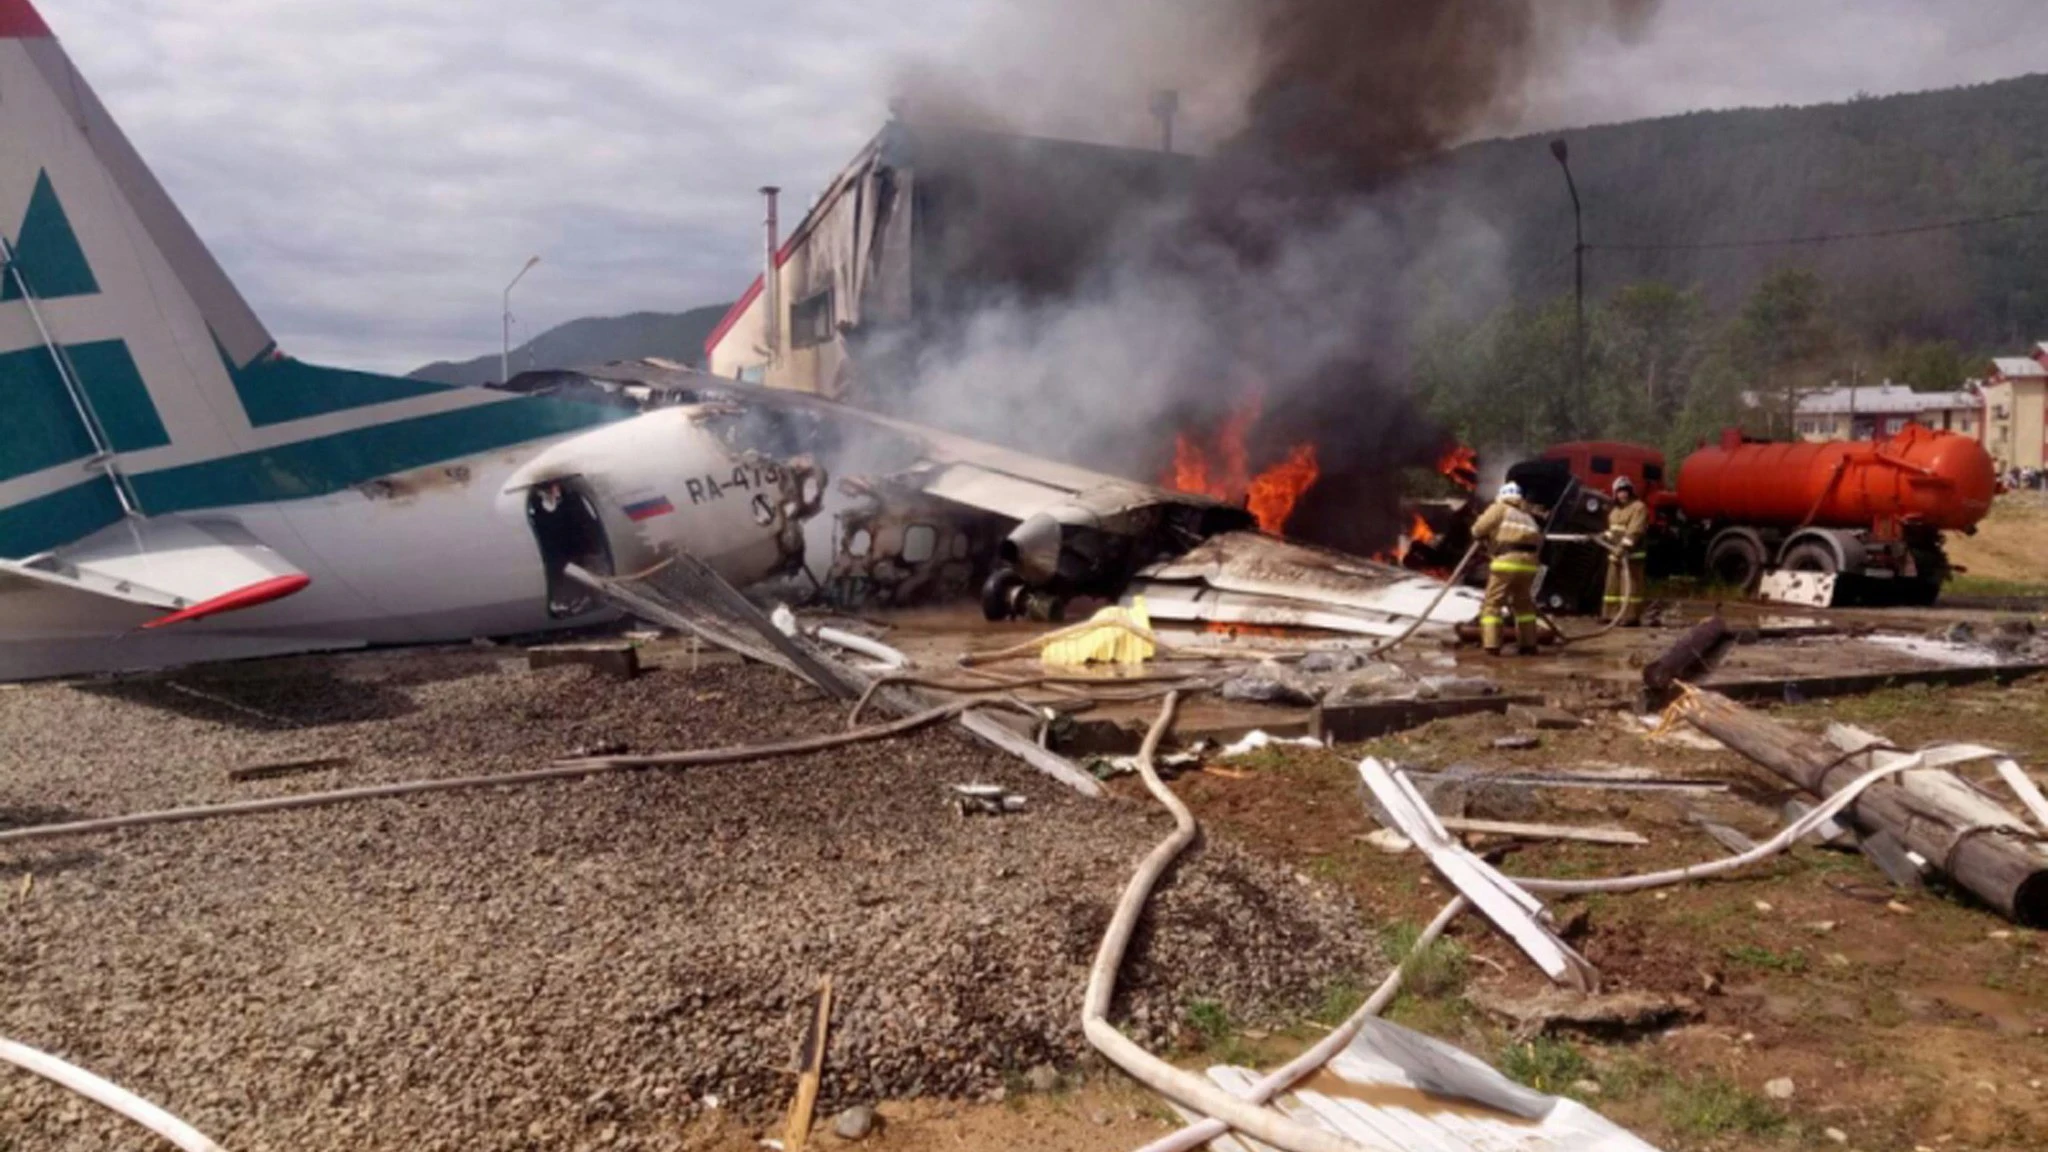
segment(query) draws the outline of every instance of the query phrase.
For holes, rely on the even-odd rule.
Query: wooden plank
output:
[[[1996,770],[2044,829],[2048,829],[2048,797],[2044,797],[2040,788],[2013,760],[2001,759],[1996,764]]]
[[[2030,662],[1983,667],[1944,667],[1819,676],[1719,681],[1709,680],[1702,685],[1731,700],[1746,702],[1789,702],[1861,694],[1912,684],[1939,686],[1960,686],[1985,683],[2007,684],[2048,671],[2048,663]]]
[[[352,757],[343,755],[274,762],[238,767],[228,771],[227,778],[233,782],[245,782],[271,779],[314,772],[341,766],[352,762]]]
[[[820,1086],[832,1001],[832,979],[829,975],[821,979],[815,1003],[815,1011],[807,1027],[804,1043],[800,1053],[800,1069],[797,1093],[788,1118],[783,1146],[786,1152],[800,1152],[807,1145]]]
[[[1646,846],[1650,841],[1636,832],[1620,829],[1525,823],[1441,816],[1437,819],[1449,832],[1509,836],[1536,839],[1560,840],[1622,846]]]

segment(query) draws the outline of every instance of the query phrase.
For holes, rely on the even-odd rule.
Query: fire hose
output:
[[[149,1101],[84,1069],[41,1051],[8,1039],[0,1038],[0,1061],[41,1076],[118,1114],[158,1135],[185,1152],[223,1152],[219,1145],[189,1124]]]

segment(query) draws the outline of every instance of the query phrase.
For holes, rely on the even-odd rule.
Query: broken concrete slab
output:
[[[1422,700],[1394,700],[1365,704],[1325,705],[1313,711],[1309,723],[1310,734],[1329,742],[1355,743],[1418,727],[1431,721],[1488,712],[1503,714],[1512,704],[1533,702],[1532,696],[1495,696]]]
[[[1528,996],[1512,996],[1482,987],[1469,992],[1469,999],[1482,1009],[1512,1023],[1516,1037],[1525,1040],[1553,1032],[1567,1031],[1612,1038],[1635,1036],[1698,1020],[1703,1014],[1698,1003],[1682,995],[1641,991],[1626,991],[1611,993],[1584,993],[1556,986],[1547,986]]]
[[[526,650],[529,670],[537,670],[568,666],[583,666],[622,679],[630,679],[638,675],[640,666],[637,647],[626,641],[599,642],[537,646]]]

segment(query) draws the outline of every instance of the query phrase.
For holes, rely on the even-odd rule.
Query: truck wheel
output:
[[[1730,534],[1716,540],[1709,549],[1707,557],[1708,576],[1716,583],[1748,591],[1753,590],[1761,579],[1764,563],[1762,553],[1752,539],[1746,536]]]
[[[1828,574],[1835,574],[1839,570],[1836,558],[1832,550],[1822,543],[1809,540],[1796,545],[1784,555],[1781,568],[1794,572]]]

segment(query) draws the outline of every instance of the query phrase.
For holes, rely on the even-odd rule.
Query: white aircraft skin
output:
[[[233,524],[268,545],[310,580],[302,590],[280,599],[155,630],[142,627],[166,612],[159,606],[115,600],[56,585],[21,582],[0,591],[0,673],[19,678],[154,667],[371,644],[430,643],[529,633],[593,622],[597,615],[552,616],[543,558],[527,516],[528,494],[538,477],[589,477],[595,500],[611,499],[607,538],[619,573],[642,570],[682,546],[736,585],[749,585],[797,561],[783,549],[776,526],[754,516],[750,492],[729,482],[761,469],[738,462],[707,434],[678,445],[675,434],[695,413],[688,407],[659,410],[580,436],[537,442],[384,477],[373,486],[325,497],[208,510],[198,524]],[[124,521],[80,542],[72,551],[89,552],[102,541],[127,545],[133,527]],[[635,524],[622,511],[636,499],[661,499],[675,509]],[[575,465],[608,459],[645,462],[643,467],[585,472]],[[690,486],[705,492],[706,477],[723,478],[723,496],[689,501]],[[614,453],[627,442],[659,439],[670,451]]]
[[[582,500],[597,515],[613,572],[630,573],[684,548],[741,586],[796,566],[800,539],[796,476],[726,445],[679,407],[639,415],[617,406],[312,368],[284,356],[83,81],[29,0],[0,0],[0,257],[0,421],[0,503],[0,680],[143,668],[301,650],[534,632],[590,620],[551,601],[548,564],[527,507],[537,484]]]

